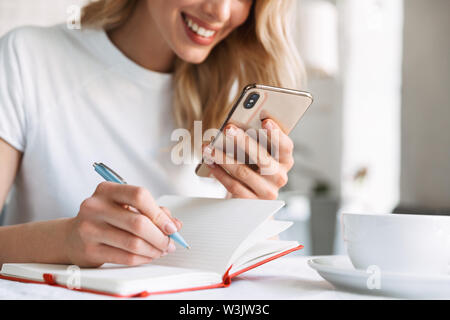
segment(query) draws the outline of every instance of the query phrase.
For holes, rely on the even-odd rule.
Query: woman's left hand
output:
[[[262,128],[267,130],[267,149],[241,129],[229,123],[225,129],[225,134],[227,139],[233,139],[238,149],[245,150],[246,160],[239,159],[239,152],[237,152],[238,156],[233,158],[218,148],[211,149],[204,153],[205,158],[213,176],[224,185],[233,198],[255,198],[272,200],[277,199],[280,188],[287,184],[288,178],[287,174],[294,164],[293,153],[293,141],[280,128],[273,120],[265,119],[262,123]],[[256,165],[256,170],[252,169],[248,164],[249,159],[251,164]]]

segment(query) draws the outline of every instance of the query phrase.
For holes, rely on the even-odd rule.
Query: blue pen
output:
[[[113,182],[121,184],[127,184],[126,181],[110,168],[104,164],[102,163],[94,163],[93,165],[96,172],[98,173],[107,181]],[[168,236],[177,242],[185,248],[190,250],[190,247],[183,238],[178,232],[176,232]]]

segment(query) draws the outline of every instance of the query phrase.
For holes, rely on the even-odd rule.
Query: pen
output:
[[[127,184],[126,181],[110,168],[104,164],[102,163],[97,163],[97,162],[93,164],[95,171],[99,174],[107,181],[113,182],[121,184]],[[171,238],[182,246],[187,249],[190,249],[190,247],[183,238],[178,232],[176,232],[168,236]]]

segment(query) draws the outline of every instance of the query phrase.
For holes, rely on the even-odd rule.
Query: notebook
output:
[[[296,241],[281,241],[276,239],[276,235],[291,226],[292,222],[274,220],[271,216],[283,206],[284,202],[276,200],[195,198],[176,196],[162,196],[157,203],[170,209],[171,213],[183,222],[183,227],[180,232],[192,248],[188,250],[178,246],[175,252],[156,260],[149,264],[132,267],[110,264],[105,264],[98,268],[79,268],[75,266],[50,264],[22,263],[11,263],[3,264],[0,274],[0,278],[25,282],[43,283],[77,290],[123,297],[146,296],[152,294],[157,294],[224,287],[230,286],[232,278],[248,270],[289,253],[302,248]]]

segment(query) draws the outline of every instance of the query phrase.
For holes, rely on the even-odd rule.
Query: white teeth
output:
[[[209,38],[215,34],[215,31],[213,30],[209,30],[202,27],[200,27],[194,22],[186,16],[185,15],[185,19],[184,19],[190,29],[199,35],[203,37]]]

